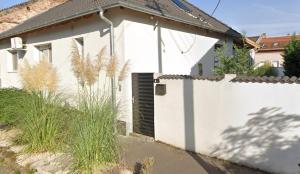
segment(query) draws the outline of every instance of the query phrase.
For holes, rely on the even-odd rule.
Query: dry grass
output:
[[[88,55],[84,57],[80,55],[79,50],[75,42],[73,40],[72,45],[71,58],[72,70],[82,88],[86,85],[90,87],[92,87],[98,80],[100,72],[104,69],[105,65],[105,57],[106,47],[102,48],[98,54],[96,59],[92,62],[90,56]]]
[[[46,85],[48,90],[49,91],[53,92],[57,90],[58,86],[58,80],[59,82],[58,76],[56,71],[52,70],[53,71],[48,72],[48,77],[46,81]]]
[[[106,47],[103,47],[99,52],[95,60],[91,62],[91,59],[88,55],[85,59],[84,57],[80,55],[78,48],[75,42],[73,40],[72,47],[71,57],[72,63],[72,69],[75,76],[78,80],[79,84],[83,87],[87,84],[91,88],[95,83],[99,81],[100,72],[104,70],[106,74],[106,76],[110,78],[114,78],[117,74],[119,74],[118,81],[120,82],[124,80],[125,80],[129,71],[129,61],[126,62],[123,66],[119,72],[118,65],[118,60],[116,56],[111,57],[107,56],[106,55]],[[107,57],[109,58],[108,62],[106,64]]]
[[[84,78],[87,84],[87,85],[91,87],[97,80],[97,76],[99,75],[95,67],[92,63],[90,59],[89,55],[88,55],[85,60],[84,63],[85,67],[84,65]]]
[[[95,61],[95,69],[99,74],[100,72],[105,66],[105,57],[106,47],[103,47],[100,51],[97,56],[97,59]]]
[[[117,72],[118,66],[118,62],[116,57],[114,56],[115,57],[111,57],[106,67],[106,73],[109,78],[111,78],[115,77],[115,76]]]
[[[57,90],[58,82],[58,77],[56,69],[52,66],[52,64],[48,62],[48,60],[44,58],[39,63],[35,65],[30,65],[26,59],[20,69],[20,74],[22,82],[23,85],[26,90],[33,91],[48,91],[53,92]]]
[[[84,61],[83,57],[80,54],[77,46],[74,40],[72,43],[71,60],[72,70],[80,85],[83,86],[84,86],[85,82],[84,75],[84,67],[85,69]]]
[[[129,59],[123,66],[120,72],[119,76],[118,81],[121,82],[126,78],[129,72]]]

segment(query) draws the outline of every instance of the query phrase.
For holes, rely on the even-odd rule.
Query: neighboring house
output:
[[[267,62],[271,62],[272,66],[278,69],[279,75],[284,75],[284,71],[283,66],[284,60],[282,55],[284,50],[284,47],[291,41],[292,37],[293,36],[287,36],[269,37],[265,34],[260,35],[262,36],[256,37],[252,37],[248,38],[256,42],[260,47],[256,49],[254,57],[254,61],[256,65],[261,66],[265,64]],[[296,36],[296,38],[300,40],[300,36]]]
[[[19,4],[13,6],[5,9],[0,10],[0,33],[7,30],[12,28],[26,20],[49,9],[62,3],[66,1],[67,0],[29,0],[29,1]]]
[[[73,92],[77,89],[76,79],[71,70],[70,54],[72,41],[77,41],[86,56],[88,54],[92,57],[96,57],[100,49],[106,46],[110,47],[110,26],[98,13],[104,9],[104,17],[111,21],[113,25],[114,35],[112,41],[115,45],[116,54],[121,64],[130,59],[130,69],[131,73],[119,89],[117,95],[122,99],[122,115],[120,119],[126,122],[127,132],[132,132],[134,125],[132,101],[137,101],[132,98],[138,89],[133,87],[137,80],[131,80],[138,75],[137,79],[146,78],[150,79],[149,89],[153,90],[153,77],[152,73],[200,75],[213,75],[214,61],[216,45],[226,43],[230,49],[235,41],[240,41],[241,35],[226,25],[202,11],[188,2],[179,0],[84,0],[70,0],[41,14],[40,14],[9,30],[0,34],[0,43],[1,83],[2,87],[21,87],[18,71],[18,64],[25,58],[32,62],[40,61],[41,57],[46,55],[58,71],[60,78],[60,87],[66,91]],[[22,49],[13,49],[11,43],[12,38],[17,43],[23,42]],[[153,108],[153,91],[149,96],[149,106]],[[153,114],[148,123],[153,124]]]

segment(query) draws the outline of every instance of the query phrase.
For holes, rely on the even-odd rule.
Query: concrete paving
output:
[[[122,155],[123,159],[127,166],[133,166],[137,163],[148,157],[154,157],[155,161],[153,168],[153,174],[267,174],[264,172],[260,171],[237,165],[229,162],[208,157],[191,153],[181,150],[159,143],[151,141],[146,141],[145,139],[134,137],[120,137],[120,141],[122,146]]]

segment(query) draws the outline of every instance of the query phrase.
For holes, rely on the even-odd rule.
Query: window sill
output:
[[[12,74],[15,74],[19,72],[17,71],[10,71],[6,73]]]

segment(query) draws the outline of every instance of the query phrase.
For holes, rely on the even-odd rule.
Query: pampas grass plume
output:
[[[125,79],[127,76],[129,72],[129,62],[131,61],[127,60],[125,64],[123,66],[120,72],[118,80],[120,82],[124,80],[125,80]]]
[[[109,61],[106,67],[106,72],[108,77],[112,78],[116,75],[117,69],[118,64],[117,59],[115,56],[112,56]]]

